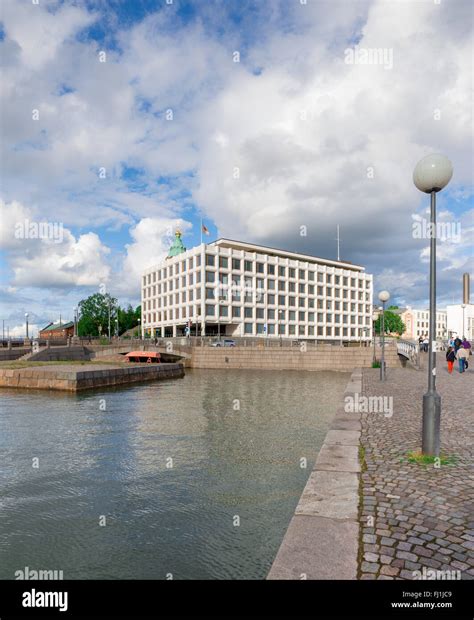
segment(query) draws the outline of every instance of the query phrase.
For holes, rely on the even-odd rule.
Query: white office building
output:
[[[449,337],[466,337],[470,342],[474,341],[474,304],[467,303],[465,304],[453,304],[447,306],[447,329]]]
[[[372,336],[372,322],[373,278],[362,267],[346,262],[325,259],[227,239],[222,239],[187,250],[181,243],[181,235],[178,231],[168,257],[160,264],[147,269],[142,276],[142,335],[165,337],[183,336],[189,330],[191,335],[242,337],[292,338],[325,341],[369,341]]]
[[[400,311],[400,316],[405,325],[406,329],[402,337],[406,339],[418,340],[421,337],[428,337],[429,333],[430,310],[426,309],[414,309],[409,306]],[[436,315],[436,340],[446,340],[448,335],[447,328],[447,310],[437,310]]]

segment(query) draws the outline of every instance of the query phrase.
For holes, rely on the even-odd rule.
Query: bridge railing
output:
[[[397,353],[401,355],[407,359],[412,363],[415,368],[420,368],[420,349],[419,345],[415,342],[404,340],[397,340]]]

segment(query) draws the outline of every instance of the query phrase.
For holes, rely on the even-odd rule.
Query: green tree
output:
[[[130,303],[126,308],[118,307],[119,331],[119,335],[137,326],[138,324],[138,320],[141,316],[141,306],[139,306],[134,310]]]
[[[390,310],[386,310],[384,320],[384,328],[385,334],[394,333],[401,335],[406,331],[406,327],[399,315],[395,313]],[[380,314],[375,323],[375,328],[376,334],[381,335],[381,324],[382,318]]]
[[[79,313],[78,332],[79,336],[90,336],[97,337],[101,332],[103,336],[108,334],[109,316],[109,307],[110,309],[110,315],[111,333],[114,333],[114,323],[117,310],[117,299],[107,294],[96,293],[79,302]]]

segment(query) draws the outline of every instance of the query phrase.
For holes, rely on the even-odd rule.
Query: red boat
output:
[[[136,351],[132,351],[125,355],[128,362],[149,363],[161,363],[161,356],[159,352]]]

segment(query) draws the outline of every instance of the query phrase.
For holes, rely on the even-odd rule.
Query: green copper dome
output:
[[[173,257],[178,255],[186,251],[186,247],[184,246],[182,241],[181,238],[181,233],[178,229],[175,234],[175,238],[170,248],[168,253],[168,257]]]

